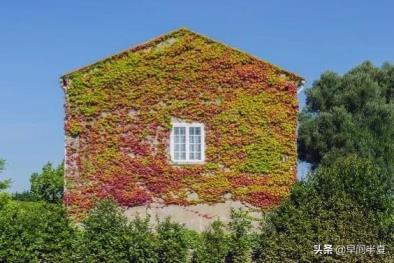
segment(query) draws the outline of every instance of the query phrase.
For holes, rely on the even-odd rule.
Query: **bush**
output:
[[[230,242],[228,234],[225,231],[224,224],[220,221],[214,221],[210,228],[201,234],[201,243],[197,247],[194,253],[193,258],[193,262],[197,263],[217,263],[224,262],[225,258],[229,251],[229,242]]]
[[[251,233],[252,228],[252,224],[247,212],[239,210],[231,210],[231,220],[228,226],[230,233],[230,240],[229,253],[227,254],[225,262],[232,263],[242,263],[251,262],[252,259],[251,256],[253,241]]]
[[[128,250],[129,256],[129,261],[135,263],[154,263],[158,262],[157,256],[157,252],[158,246],[157,241],[150,228],[149,223],[149,218],[142,219],[138,217],[131,221],[130,221],[127,234],[128,236],[130,246]]]
[[[188,249],[191,248],[188,241],[187,232],[185,228],[181,225],[176,223],[171,222],[169,218],[159,223],[156,230],[157,230],[158,246],[157,253],[159,258],[158,262],[163,263],[182,263],[187,262],[188,256]]]
[[[128,262],[129,257],[128,253],[130,246],[130,238],[127,236],[128,232],[127,218],[123,214],[121,209],[111,200],[105,200],[98,203],[96,207],[92,210],[90,212],[88,216],[82,223],[82,232],[80,236],[76,259],[82,262]]]
[[[75,233],[75,228],[71,225],[66,216],[65,211],[61,206],[37,202],[23,202],[9,201],[0,211],[0,262],[71,262],[72,245],[76,237]]]
[[[295,185],[288,200],[268,218],[268,224],[261,234],[260,245],[256,252],[259,262],[276,262],[280,261],[291,262],[320,262],[324,260],[328,262],[338,260],[346,262],[361,261],[375,261],[385,260],[389,262],[390,245],[393,241],[392,233],[393,227],[392,215],[394,214],[392,193],[387,191],[387,187],[381,178],[386,176],[384,171],[376,166],[372,161],[352,156],[338,160],[328,167],[321,167],[311,175],[306,182]],[[342,256],[313,254],[314,245],[330,244],[334,247],[338,245],[345,245],[358,244],[373,245],[386,244],[386,256],[373,254],[357,255],[348,253]]]

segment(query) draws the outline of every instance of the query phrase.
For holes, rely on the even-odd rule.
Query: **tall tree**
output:
[[[300,117],[300,123],[298,143],[298,151],[300,159],[311,163],[315,167],[325,160],[332,160],[337,156],[342,156],[352,152],[368,158],[372,158],[386,168],[393,169],[394,160],[394,64],[385,64],[381,67],[375,67],[369,62],[365,62],[341,76],[333,72],[323,73],[320,79],[314,82],[311,89],[307,90],[307,96],[306,107]]]
[[[269,216],[261,237],[261,243],[256,254],[259,262],[359,262],[392,262],[392,245],[394,241],[393,173],[394,157],[394,65],[386,64],[379,68],[374,66],[369,62],[365,62],[341,76],[332,72],[325,72],[318,81],[314,82],[312,88],[307,91],[307,107],[300,116],[300,124],[298,142],[298,151],[300,159],[311,163],[315,169],[306,180],[295,185],[288,199],[273,213]],[[340,256],[333,251],[329,254],[313,253],[314,245],[325,245],[335,246],[358,244],[373,245],[386,244],[386,255],[349,253]]]
[[[10,181],[8,180],[0,180],[0,208],[8,201],[10,197],[8,193],[4,192],[9,186],[10,185]],[[3,159],[0,159],[0,173],[4,170],[5,162]]]
[[[54,168],[51,163],[47,163],[42,169],[41,173],[33,173],[30,180],[31,184],[31,193],[35,198],[49,202],[54,203],[60,202],[63,196],[64,182],[63,177],[64,179],[64,165],[60,164],[58,167]]]
[[[9,185],[9,181],[5,180],[1,180],[0,183],[0,191],[3,190],[7,189]],[[4,170],[4,166],[5,162],[3,159],[0,159],[0,173]]]

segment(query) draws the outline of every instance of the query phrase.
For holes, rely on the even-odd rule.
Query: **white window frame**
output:
[[[172,125],[170,136],[170,151],[171,161],[176,164],[201,164],[205,162],[205,129],[204,124],[200,123],[192,122],[193,123],[177,122],[173,122]],[[195,127],[200,128],[201,132],[201,159],[199,160],[193,160],[189,159],[190,157],[190,152],[189,147],[190,149],[189,140],[189,128],[193,128]],[[186,138],[185,142],[186,146],[186,159],[184,160],[175,160],[175,151],[174,153],[175,148],[174,127],[185,128],[185,134]]]

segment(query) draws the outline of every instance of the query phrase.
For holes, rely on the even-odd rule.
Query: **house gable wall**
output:
[[[122,206],[132,207],[157,203],[168,205],[190,205],[224,202],[226,194],[233,199],[256,207],[270,208],[287,195],[296,175],[296,139],[297,105],[296,92],[299,78],[272,65],[187,30],[180,30],[117,56],[64,76],[66,98],[65,109],[66,154],[65,169],[66,190],[65,201],[71,213],[77,217],[81,216],[99,200],[110,196]],[[172,117],[204,124],[206,145],[204,165],[172,165],[168,151]]]

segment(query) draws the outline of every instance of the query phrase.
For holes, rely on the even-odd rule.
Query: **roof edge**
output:
[[[116,53],[115,54],[103,57],[92,63],[87,64],[83,66],[75,68],[71,70],[60,76],[60,78],[63,78],[68,76],[78,71],[83,70],[100,63],[117,57],[123,55],[123,54],[131,51],[135,51],[144,46],[150,43],[158,41],[170,35],[180,31],[185,30],[195,33],[184,27],[180,27],[180,28],[164,33],[140,43],[136,44],[133,45],[125,49],[123,49]]]
[[[228,48],[247,55],[253,58],[262,62],[267,63],[277,68],[280,72],[292,75],[297,78],[299,83],[303,82],[305,79],[297,74],[284,69],[277,65],[258,57],[238,48],[230,46],[230,45],[217,40],[200,33],[191,30],[185,27],[180,27],[180,28],[164,33],[140,43],[131,46],[118,52],[115,54],[104,57],[94,62],[71,70],[60,76],[60,79],[63,79],[78,71],[85,70],[93,66],[98,64],[115,58],[123,55],[128,52],[136,51],[141,48],[151,43],[158,42],[169,36],[178,32],[185,31],[206,39],[223,45]]]

